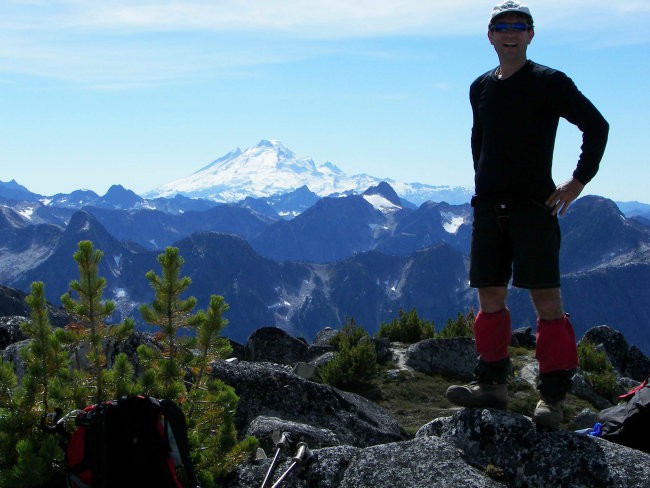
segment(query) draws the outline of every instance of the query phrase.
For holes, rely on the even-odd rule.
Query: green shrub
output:
[[[382,323],[377,334],[378,337],[386,338],[393,342],[400,342],[412,344],[426,339],[434,337],[434,322],[424,320],[418,317],[416,310],[413,308],[407,314],[401,307],[398,312],[398,317],[394,319],[389,323]]]
[[[362,327],[356,326],[353,319],[349,319],[341,331],[330,341],[337,349],[332,360],[319,369],[319,376],[323,382],[337,387],[344,388],[368,381],[377,374],[377,358],[375,346],[372,339]]]
[[[458,312],[456,319],[448,319],[445,327],[436,337],[443,338],[468,337],[473,337],[473,326],[475,319],[474,311],[470,310],[465,316],[460,312]]]
[[[356,347],[362,339],[368,337],[368,334],[363,327],[357,326],[353,318],[346,318],[346,322],[343,328],[330,340],[330,344],[335,347],[339,351],[347,346]]]
[[[593,342],[587,341],[581,341],[578,346],[579,366],[583,373],[587,382],[591,385],[596,393],[608,399],[613,399],[617,393],[617,384],[614,369],[605,352],[598,350]]]

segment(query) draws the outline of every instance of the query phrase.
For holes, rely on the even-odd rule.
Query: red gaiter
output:
[[[538,319],[537,324],[536,339],[537,343],[536,348],[536,357],[539,363],[539,369],[540,373],[547,373],[560,370],[567,370],[576,369],[578,365],[577,349],[574,330],[569,320],[568,315],[565,314],[562,318],[548,321],[546,320]]]
[[[493,313],[485,313],[481,311],[477,314],[473,327],[477,351],[481,359],[485,362],[492,362],[504,359],[508,357],[508,347],[511,341],[511,324],[510,315],[508,309],[504,309]]]

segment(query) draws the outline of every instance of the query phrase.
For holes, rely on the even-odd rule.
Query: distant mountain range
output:
[[[467,265],[472,216],[470,206],[428,202],[415,209],[405,207],[390,185],[380,184],[359,195],[321,199],[292,220],[272,219],[244,205],[221,205],[205,210],[171,214],[149,209],[110,209],[88,206],[73,212],[66,226],[45,223],[32,223],[9,206],[0,207],[0,283],[28,292],[31,281],[44,280],[48,297],[55,303],[78,273],[72,257],[79,240],[89,239],[104,252],[100,272],[108,281],[106,296],[119,304],[115,320],[131,315],[139,320],[138,306],[153,299],[145,274],[150,269],[157,270],[156,256],[165,245],[177,245],[186,262],[182,272],[193,279],[189,291],[204,308],[211,293],[223,295],[230,306],[227,336],[243,342],[254,329],[271,324],[308,339],[324,326],[338,326],[351,316],[373,333],[381,323],[395,317],[399,309],[417,308],[419,314],[442,327],[448,318],[477,305],[474,292],[467,285]],[[611,200],[588,195],[575,202],[563,220],[562,276],[564,300],[580,334],[592,326],[605,323],[620,330],[644,351],[650,351],[650,311],[646,305],[650,299],[650,227],[624,216]],[[527,293],[512,289],[510,304],[516,326],[535,323]]]
[[[644,223],[649,226],[650,222],[650,205],[635,201],[630,202],[617,202],[619,209],[628,217],[633,218]]]
[[[113,185],[103,197],[86,190],[51,196],[36,195],[16,182],[0,183],[0,284],[28,292],[31,281],[45,281],[47,297],[55,304],[78,273],[72,257],[79,241],[87,238],[105,253],[100,268],[108,283],[106,296],[119,304],[115,320],[129,315],[139,320],[138,305],[152,301],[152,292],[144,275],[149,269],[159,270],[155,258],[165,246],[177,245],[186,261],[182,272],[193,279],[190,291],[205,308],[210,294],[222,294],[231,307],[226,335],[243,342],[254,329],[271,324],[309,339],[324,326],[338,326],[351,316],[373,333],[381,322],[393,319],[400,308],[416,308],[419,314],[442,327],[448,318],[477,305],[474,291],[468,288],[467,269],[472,217],[466,190],[459,190],[457,203],[441,198],[414,204],[418,198],[404,199],[404,187],[373,179],[364,189],[332,186],[335,178],[314,188],[317,174],[341,176],[339,181],[351,181],[332,165],[320,166],[297,158],[278,142],[263,141],[253,149],[234,152],[200,171],[228,171],[239,165],[239,177],[230,194],[242,197],[236,202],[223,203],[176,194],[151,193],[146,199],[119,185]],[[622,331],[631,342],[650,354],[650,205],[634,202],[619,204],[626,214],[612,200],[588,195],[575,202],[560,222],[563,230],[562,265],[563,296],[579,335],[594,325],[607,324]],[[515,326],[535,323],[528,293],[512,289],[510,303]],[[243,190],[262,183],[251,164],[267,178],[267,195]],[[285,188],[277,171],[297,186]]]
[[[248,207],[271,218],[293,218],[314,204],[322,197],[337,197],[353,194],[361,194],[369,188],[386,181],[393,188],[406,208],[416,208],[426,201],[457,205],[469,202],[473,190],[465,187],[442,185],[436,186],[419,183],[406,183],[364,174],[349,176],[331,162],[316,164],[312,159],[299,157],[279,141],[262,140],[257,145],[244,150],[237,148],[187,177],[167,183],[140,196],[118,184],[111,186],[104,197],[88,190],[78,190],[71,193],[46,196],[35,194],[14,180],[0,183],[0,203],[7,200],[20,213],[32,221],[45,213],[44,222],[56,217],[67,219],[70,215],[61,209],[79,209],[85,206],[125,210],[148,209],[177,214],[187,211],[201,211],[223,203],[234,203]],[[616,202],[626,216],[650,220],[650,204],[638,202]],[[56,208],[56,216],[41,207]],[[22,209],[16,207],[16,202],[27,202]]]

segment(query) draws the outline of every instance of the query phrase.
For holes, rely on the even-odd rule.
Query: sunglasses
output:
[[[501,33],[504,33],[510,30],[517,32],[524,32],[529,30],[530,28],[529,24],[523,23],[496,23],[491,26],[489,30],[494,31]]]

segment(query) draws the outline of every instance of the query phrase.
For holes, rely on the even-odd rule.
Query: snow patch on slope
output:
[[[445,231],[451,234],[456,234],[461,225],[465,223],[465,219],[463,216],[459,216],[451,213],[446,213],[442,212],[441,216],[443,220],[443,227]]]
[[[364,195],[363,198],[369,203],[377,210],[383,213],[388,212],[392,212],[402,209],[399,206],[391,202],[387,199],[381,195],[377,194],[370,195]]]
[[[18,215],[19,214],[28,220],[31,220],[32,214],[34,213],[35,209],[34,207],[26,207],[17,211]]]

